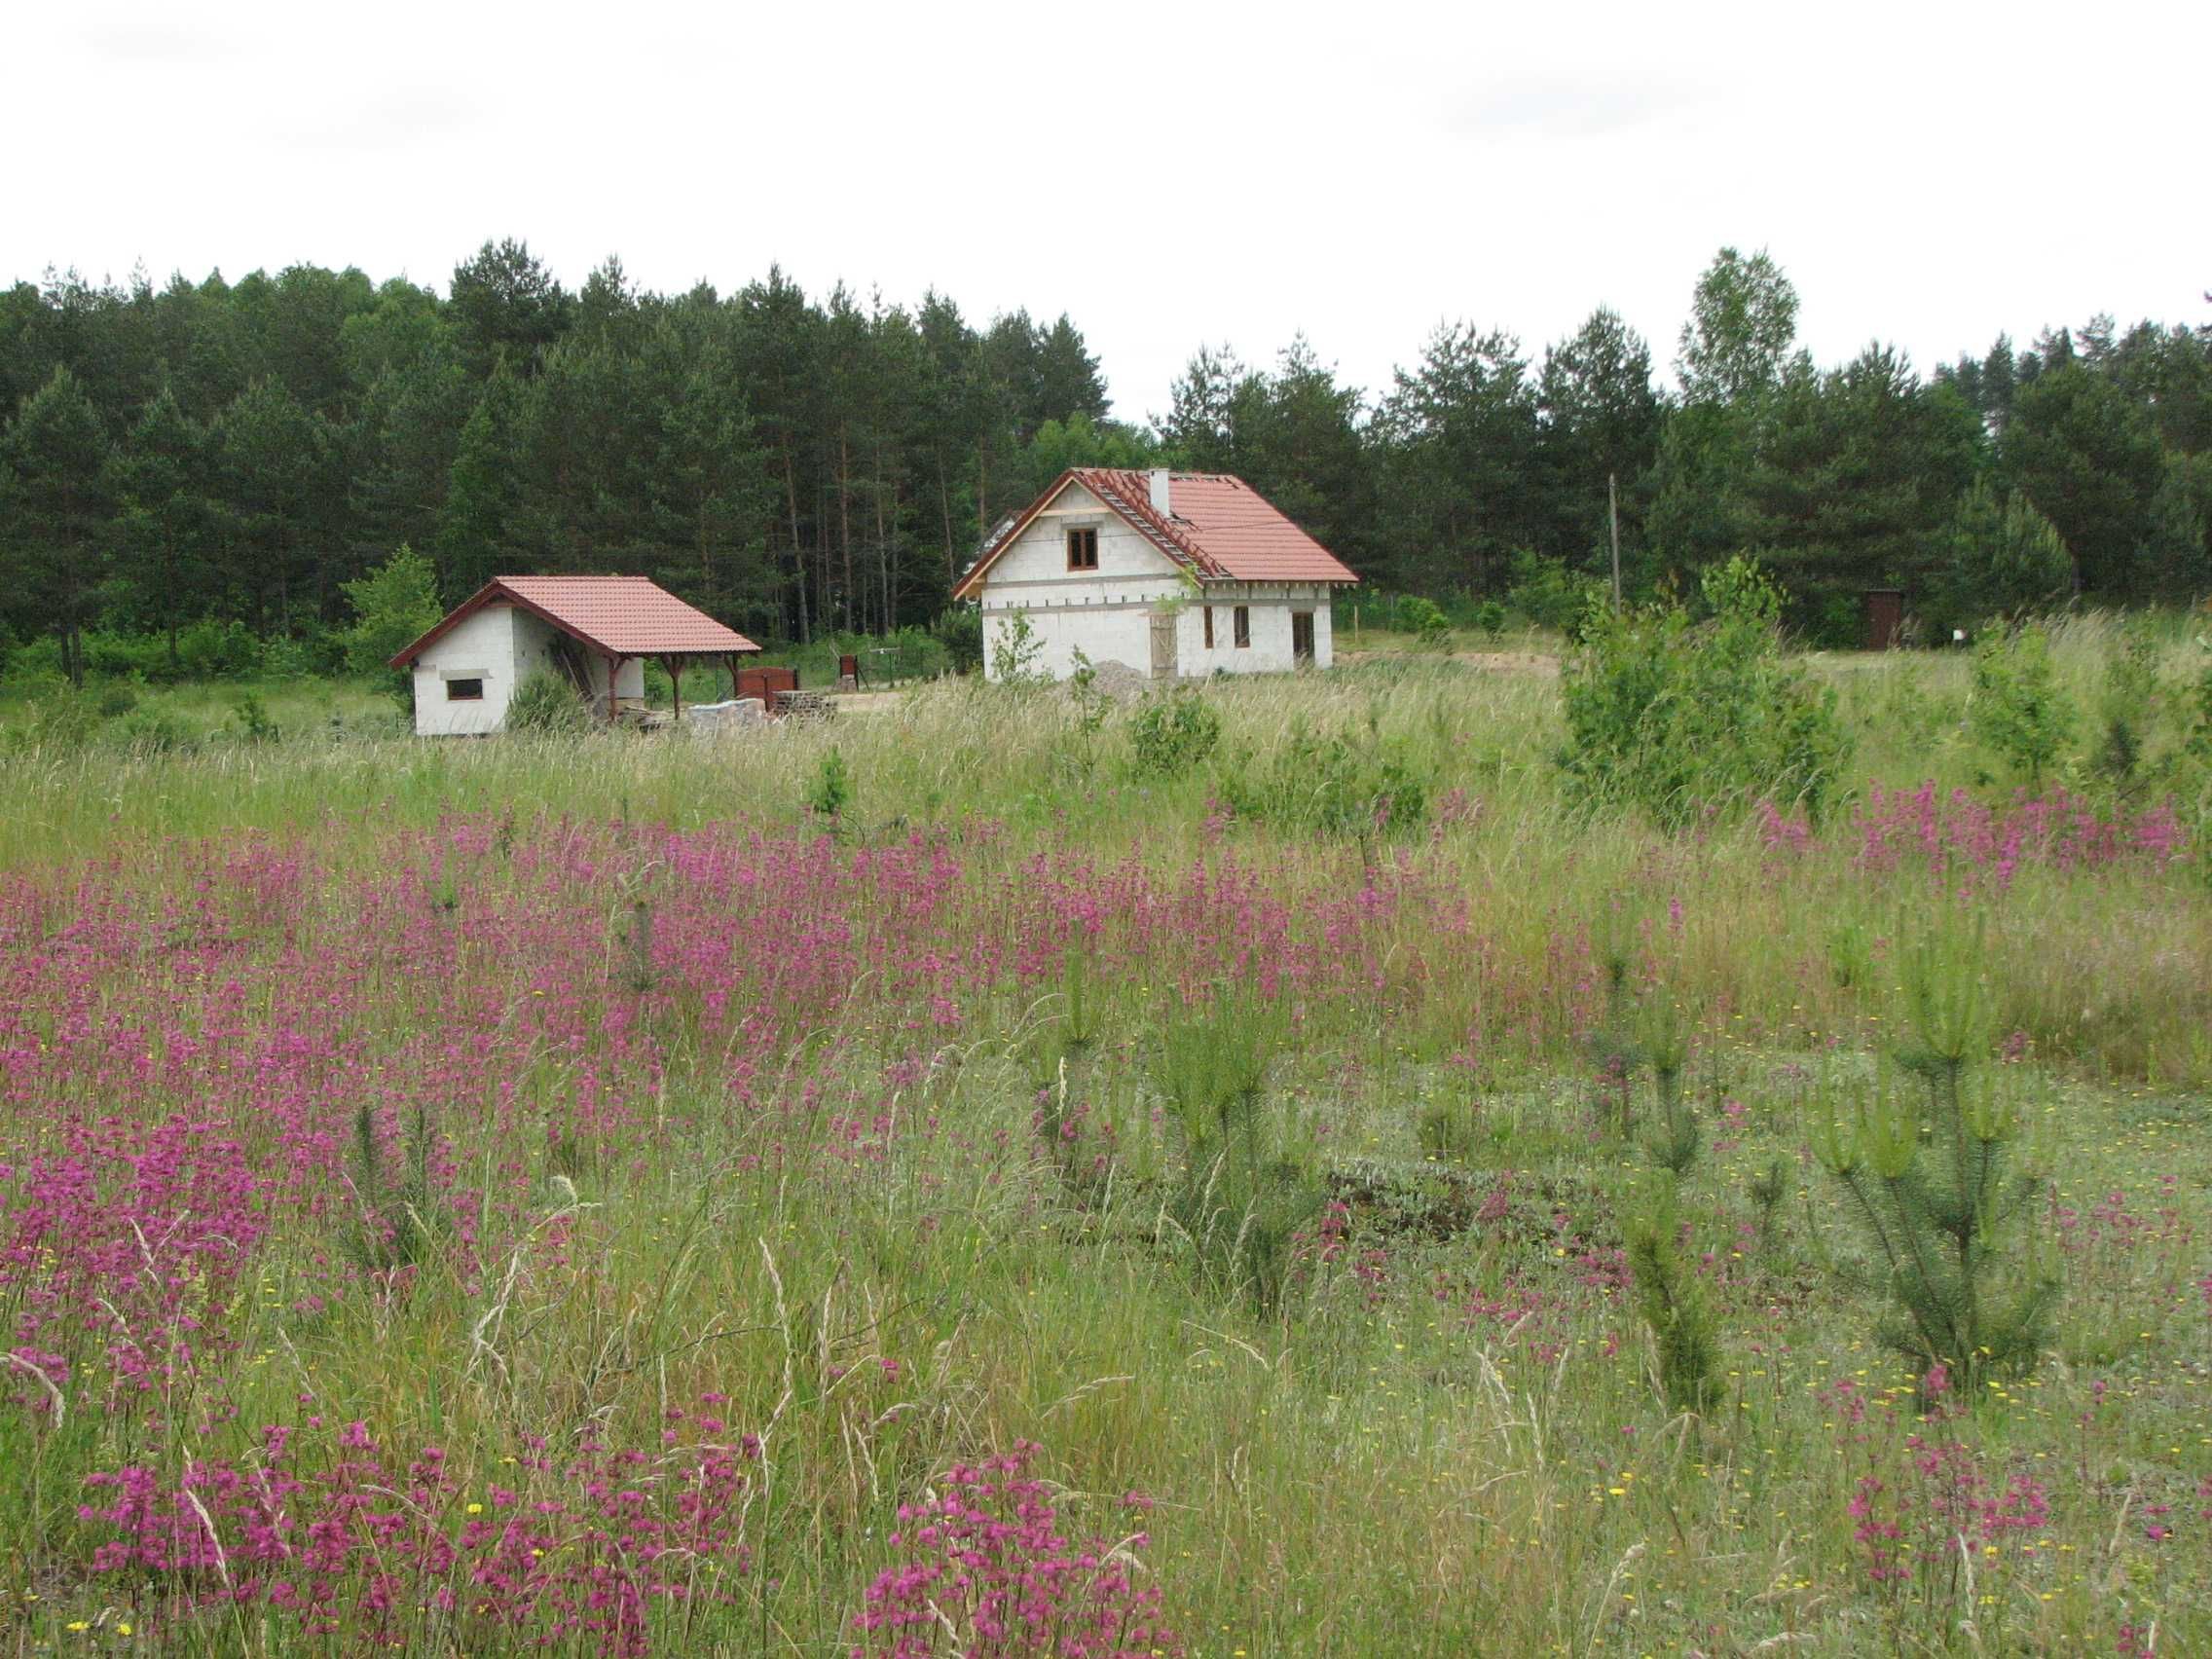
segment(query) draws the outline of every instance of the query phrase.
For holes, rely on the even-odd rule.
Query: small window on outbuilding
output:
[[[473,701],[482,700],[484,696],[484,681],[480,678],[449,679],[444,682],[447,701]]]
[[[1066,535],[1067,568],[1071,571],[1095,571],[1098,567],[1098,531],[1094,528],[1069,529]]]
[[[1210,650],[1215,648],[1213,610],[1211,606],[1202,607],[1203,644],[1204,648]]]
[[[1251,645],[1249,607],[1239,606],[1234,608],[1233,626],[1234,645],[1238,648],[1246,648]]]

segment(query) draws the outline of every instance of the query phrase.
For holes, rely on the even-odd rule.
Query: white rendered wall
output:
[[[567,679],[554,648],[556,630],[539,618],[507,604],[490,605],[463,620],[419,657],[413,671],[418,735],[479,735],[502,730],[514,688],[535,672],[545,671]],[[608,672],[606,658],[579,643],[572,648],[584,661],[596,715],[606,716]],[[637,658],[622,658],[614,680],[618,700],[642,702],[645,696],[643,662]],[[444,692],[447,680],[481,678],[484,693],[481,700],[452,702]]]
[[[1079,485],[1071,484],[990,567],[980,589],[986,676],[996,678],[996,656],[1016,610],[1024,613],[1041,645],[1030,671],[1062,680],[1072,672],[1077,647],[1095,664],[1115,660],[1146,676],[1151,670],[1150,618],[1161,605],[1183,605],[1176,626],[1178,678],[1203,678],[1214,673],[1281,672],[1293,668],[1291,612],[1309,610],[1314,617],[1315,666],[1327,668],[1333,659],[1328,586],[1308,584],[1213,583],[1201,599],[1154,544]],[[1066,532],[1086,528],[1098,531],[1099,563],[1095,571],[1070,572],[1066,567]],[[1250,645],[1235,647],[1233,607],[1239,602],[1250,607]],[[1214,606],[1214,648],[1204,648],[1202,609],[1205,603]]]
[[[1291,617],[1297,612],[1310,612],[1314,622],[1314,667],[1327,668],[1333,660],[1329,608],[1331,592],[1326,586],[1309,584],[1209,583],[1203,599],[1194,601],[1179,626],[1180,670],[1185,677],[1204,677],[1216,673],[1286,672],[1296,667]],[[1235,644],[1235,608],[1241,604],[1249,609],[1249,645],[1239,648]],[[1204,608],[1212,608],[1214,645],[1210,651],[1204,647]]]
[[[548,672],[567,679],[555,651],[556,631],[539,616],[513,608],[513,673],[518,685],[535,672]]]
[[[413,670],[416,729],[419,735],[474,735],[500,730],[516,681],[516,650],[513,608],[489,605],[464,619],[418,657]],[[452,701],[446,695],[445,682],[457,679],[480,679],[484,686],[481,700]]]
[[[616,700],[642,703],[645,699],[644,664],[641,658],[620,658],[615,678]],[[602,712],[607,689],[606,660],[591,652],[588,647],[579,647],[585,650],[596,710]]]

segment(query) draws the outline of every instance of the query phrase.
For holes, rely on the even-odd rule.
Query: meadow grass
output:
[[[1777,802],[1672,837],[1561,795],[1556,682],[1402,654],[1331,675],[1209,686],[1222,748],[1180,777],[1134,772],[1118,714],[1088,735],[1068,695],[933,684],[884,712],[729,737],[420,743],[337,728],[177,754],[17,751],[0,761],[0,1292],[16,1349],[0,1397],[0,1628],[23,1650],[425,1651],[1005,1652],[1106,1652],[1140,1596],[1171,1630],[1135,1650],[1236,1653],[2189,1651],[2212,1643],[2212,896],[2199,844],[2077,769],[2067,802],[2022,801],[1966,726],[1963,659],[1827,657],[1866,782],[1817,826]],[[1972,929],[1989,998],[1987,1074],[2018,1116],[2037,1181],[2021,1250],[2065,1282],[2050,1350],[2032,1371],[1946,1389],[1876,1341],[1887,1287],[1852,1273],[1862,1241],[1813,1148],[1833,1102],[1861,1097],[1904,1034],[1901,948]],[[1175,1117],[1171,1031],[1213,1008],[1275,1030],[1252,1111],[1258,1160],[1312,1196],[1276,1299],[1257,1302],[1210,1225]],[[1657,1107],[1607,989],[1616,960],[1638,1019],[1678,1026],[1701,1150],[1679,1180],[1682,1258],[1712,1309],[1720,1360],[1706,1410],[1670,1409],[1625,1250]],[[1343,838],[1237,819],[1227,785],[1313,729],[1391,751],[1432,783],[1422,821]],[[997,1639],[902,1517],[966,1465],[1025,1444],[1051,1526],[1004,1533],[1009,1574],[1045,1622]],[[2087,623],[2058,643],[2067,683],[2093,698],[2114,642]],[[834,824],[800,805],[834,748],[856,790]],[[945,1616],[872,1631],[855,1621],[910,1591]],[[2163,645],[2175,688],[2199,668],[2180,637]]]

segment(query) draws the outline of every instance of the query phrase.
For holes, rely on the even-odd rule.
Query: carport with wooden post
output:
[[[417,728],[423,734],[459,734],[501,730],[514,687],[534,673],[550,672],[567,680],[598,717],[610,721],[622,717],[624,701],[644,705],[643,661],[658,661],[676,685],[676,716],[681,719],[682,674],[703,662],[720,665],[730,676],[733,696],[740,694],[739,658],[758,652],[756,644],[641,576],[502,576],[488,583],[392,660],[392,667],[411,669],[415,675]],[[445,710],[446,702],[470,705],[457,712]]]

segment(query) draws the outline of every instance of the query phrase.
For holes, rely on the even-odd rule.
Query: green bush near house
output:
[[[511,731],[540,735],[577,734],[591,729],[592,716],[581,694],[568,679],[541,668],[529,674],[516,687],[507,707],[506,727]]]

